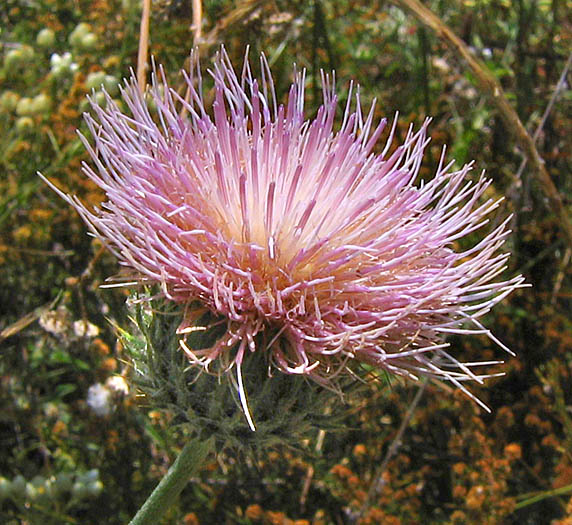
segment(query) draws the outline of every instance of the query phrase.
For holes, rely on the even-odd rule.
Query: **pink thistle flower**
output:
[[[323,75],[323,103],[312,121],[304,118],[304,73],[296,72],[286,106],[277,104],[270,70],[263,56],[261,81],[253,77],[247,58],[241,76],[236,75],[223,49],[210,73],[215,81],[212,115],[206,110],[198,61],[194,55],[192,71],[185,76],[190,95],[187,102],[168,86],[161,68],[154,76],[151,97],[157,112],[151,112],[133,77],[121,92],[132,116],[123,113],[109,97],[105,108],[92,103],[96,119],[85,115],[95,146],[82,137],[96,167],[84,166],[84,172],[104,190],[108,200],[91,212],[76,197],[60,194],[77,209],[92,231],[137,278],[128,284],[159,283],[164,297],[187,306],[180,329],[182,348],[192,362],[224,371],[235,368],[242,405],[252,428],[241,377],[241,365],[249,352],[267,352],[270,363],[286,374],[303,374],[325,384],[358,362],[409,377],[428,376],[449,381],[471,396],[463,382],[491,376],[475,374],[473,367],[490,363],[461,363],[448,351],[447,334],[485,334],[510,353],[480,322],[481,317],[524,281],[521,276],[499,281],[509,254],[498,253],[508,234],[507,219],[470,248],[456,251],[454,242],[483,227],[500,202],[480,199],[491,182],[481,175],[475,183],[467,179],[472,163],[457,171],[442,157],[433,179],[419,182],[418,173],[427,143],[427,120],[416,133],[411,128],[404,142],[389,154],[396,124],[395,120],[382,153],[373,152],[387,121],[374,125],[374,107],[362,114],[358,92],[352,109],[352,85],[338,131],[333,125],[338,104],[333,78]],[[210,349],[190,349],[184,337],[207,310],[227,326],[224,334]]]

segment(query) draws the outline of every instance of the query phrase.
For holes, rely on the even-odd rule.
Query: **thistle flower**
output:
[[[184,74],[189,92],[185,100],[169,87],[160,67],[152,77],[152,111],[132,78],[121,91],[131,115],[124,114],[108,96],[106,108],[91,102],[95,117],[85,115],[95,146],[82,137],[96,167],[84,165],[84,173],[106,192],[107,201],[90,211],[77,198],[58,192],[78,211],[92,230],[131,272],[121,285],[159,284],[162,296],[185,307],[184,319],[178,330],[181,347],[192,363],[221,373],[234,370],[242,405],[251,425],[240,370],[249,353],[264,352],[269,363],[284,373],[304,375],[328,385],[343,371],[355,371],[362,364],[413,378],[428,376],[451,382],[470,395],[463,382],[486,378],[472,369],[485,363],[461,363],[448,351],[447,334],[485,334],[510,353],[478,320],[514,289],[522,285],[523,277],[500,280],[508,255],[499,251],[508,234],[507,219],[471,247],[457,251],[455,242],[484,227],[499,201],[481,199],[490,183],[482,174],[475,182],[467,178],[473,163],[455,171],[442,155],[435,175],[428,181],[417,180],[426,145],[428,120],[415,132],[411,127],[403,143],[390,153],[396,127],[395,119],[382,152],[375,149],[388,121],[374,122],[374,104],[365,115],[351,84],[341,124],[334,125],[338,104],[334,78],[323,74],[323,102],[312,121],[304,117],[304,72],[295,72],[286,105],[278,105],[269,66],[262,56],[260,80],[254,77],[247,58],[238,76],[223,48],[210,72],[215,84],[212,111],[206,108],[198,59],[193,53],[191,71]],[[206,313],[225,329],[209,348],[195,349],[185,341]]]

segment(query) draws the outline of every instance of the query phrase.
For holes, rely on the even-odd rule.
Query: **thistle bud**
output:
[[[15,68],[24,66],[30,63],[34,56],[34,49],[28,45],[24,45],[17,48],[9,50],[6,54],[4,58],[4,63],[5,69],[9,72]]]
[[[16,107],[16,111],[17,115],[24,116],[32,115],[33,113],[32,99],[29,97],[22,97],[18,102]]]
[[[17,499],[21,499],[25,496],[26,488],[26,480],[22,475],[18,475],[14,477],[11,483],[10,490],[10,494],[12,498]]]
[[[105,89],[112,97],[116,96],[119,92],[119,81],[115,76],[111,75],[105,75],[103,83]]]
[[[51,48],[55,43],[56,38],[55,37],[55,33],[52,29],[48,28],[43,28],[38,34],[36,38],[36,42],[39,47],[46,48]]]
[[[73,485],[71,492],[74,499],[81,500],[85,499],[89,494],[86,484],[80,481],[76,481]]]
[[[15,110],[20,99],[19,95],[12,91],[4,91],[0,97],[0,108],[2,112],[7,113],[11,112]]]
[[[80,45],[81,49],[89,51],[95,49],[96,46],[98,41],[97,36],[93,33],[88,33],[81,38]]]
[[[105,81],[106,76],[105,72],[101,71],[97,71],[95,72],[89,73],[86,79],[85,85],[88,90],[98,90],[101,88]]]
[[[82,43],[82,39],[88,34],[90,33],[91,28],[89,24],[85,23],[79,23],[70,34],[68,40],[72,47],[81,47]]]
[[[32,114],[37,114],[46,113],[50,111],[52,104],[52,100],[47,94],[41,93],[32,99],[31,104],[31,110]]]
[[[25,116],[27,117],[21,117],[16,120],[15,127],[16,131],[21,135],[26,135],[34,129],[35,125],[34,121],[31,117]]]
[[[95,481],[89,482],[86,484],[86,488],[87,496],[90,497],[96,497],[102,492],[103,488],[103,484],[101,481],[97,480]]]
[[[6,499],[10,496],[11,486],[10,481],[4,477],[0,477],[0,503]]]
[[[53,483],[53,488],[54,494],[60,496],[64,494],[69,492],[72,488],[73,484],[73,474],[65,472],[57,473]]]

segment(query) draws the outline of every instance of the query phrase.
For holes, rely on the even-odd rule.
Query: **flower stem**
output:
[[[528,497],[522,501],[516,503],[514,509],[518,510],[522,508],[533,504],[545,499],[558,496],[567,494],[572,492],[572,484],[570,484],[565,486],[550,490],[540,492],[531,497]]]
[[[157,525],[161,517],[173,503],[179,495],[192,475],[196,474],[209,454],[214,448],[214,437],[206,441],[192,440],[186,444],[173,464],[132,520],[129,525]]]

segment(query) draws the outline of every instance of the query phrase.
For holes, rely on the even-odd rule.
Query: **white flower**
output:
[[[82,320],[78,320],[73,323],[73,327],[74,333],[77,337],[96,337],[99,333],[99,328],[95,325],[87,321]]]
[[[125,381],[124,377],[120,376],[110,376],[106,381],[105,385],[113,394],[118,395],[126,396],[129,392],[129,388],[126,381]]]
[[[95,414],[102,417],[109,415],[112,409],[111,400],[111,393],[109,389],[100,383],[96,383],[88,388],[87,402],[88,406],[92,409]]]

